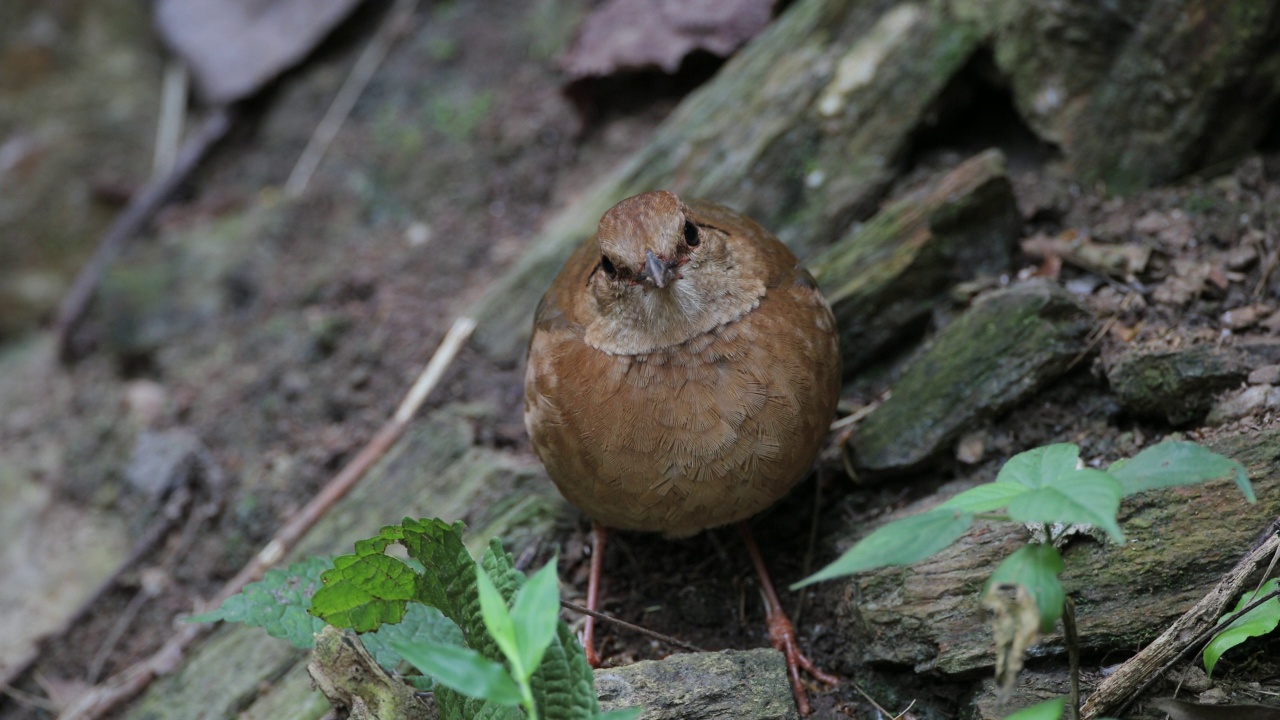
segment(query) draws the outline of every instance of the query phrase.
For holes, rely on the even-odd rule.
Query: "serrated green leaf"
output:
[[[593,672],[588,664],[582,647],[573,631],[563,622],[557,622],[555,638],[548,646],[538,671],[530,681],[539,711],[544,717],[564,718],[568,720],[591,720],[599,712]]]
[[[535,700],[541,717],[568,720],[592,720],[598,712],[598,703],[594,685],[594,676],[586,660],[585,653],[573,633],[564,622],[557,622],[555,638],[548,647],[541,663],[530,682]],[[504,551],[500,542],[494,538],[480,562],[504,597],[512,597],[524,585],[525,575],[515,568],[511,556]]]
[[[554,638],[559,615],[559,589],[555,558],[549,562],[530,578],[516,594],[511,611],[520,663],[530,674],[538,667],[548,646]]]
[[[1004,560],[992,574],[987,583],[987,587],[1003,584],[1019,585],[1025,588],[1035,600],[1040,614],[1041,632],[1046,633],[1051,631],[1063,612],[1065,596],[1059,576],[1064,566],[1060,553],[1052,544],[1033,543],[1022,547]]]
[[[433,677],[438,683],[470,697],[479,698],[505,706],[518,705],[521,700],[520,690],[503,665],[486,658],[472,650],[458,646],[397,642],[392,645],[393,649],[422,672]]]
[[[607,712],[601,713],[597,716],[598,720],[634,720],[640,717],[645,708],[624,708]]]
[[[1048,700],[1019,710],[1005,718],[1005,720],[1058,720],[1062,717],[1066,701],[1065,696]]]
[[[1119,481],[1104,472],[1091,469],[1082,469],[1058,475],[1047,483],[1015,498],[1009,503],[1008,514],[1013,519],[1025,522],[1056,523],[1085,523],[1101,528],[1116,542],[1123,542],[1123,535],[1117,523],[1116,518],[1122,491]]]
[[[1061,443],[1036,448],[1017,454],[1005,463],[997,475],[996,482],[1014,482],[1033,489],[1050,485],[1054,480],[1077,469],[1079,461],[1079,447],[1072,443]]]
[[[1256,498],[1244,467],[1238,462],[1209,450],[1193,442],[1177,441],[1167,441],[1147,448],[1131,459],[1114,463],[1107,472],[1121,482],[1125,496],[1153,489],[1201,483],[1232,476],[1248,502],[1254,502]]]
[[[447,618],[437,609],[415,602],[408,605],[403,619],[398,624],[384,624],[375,632],[363,634],[360,639],[369,653],[380,666],[393,672],[402,659],[392,646],[394,642],[425,643],[460,646],[464,645],[461,631],[455,623]]]
[[[487,630],[511,665],[517,680],[529,677],[520,664],[520,656],[517,644],[515,627],[506,601],[499,592],[483,568],[477,565],[476,570],[477,587],[482,618]]]
[[[312,596],[321,586],[321,574],[333,567],[331,559],[313,557],[286,567],[268,570],[261,581],[246,585],[241,592],[229,598],[216,610],[188,618],[187,622],[206,622],[227,621],[262,627],[270,636],[287,640],[296,647],[306,649],[312,647],[314,634],[323,628],[324,622],[308,614]]]
[[[936,509],[928,512],[893,521],[881,527],[857,543],[833,562],[815,574],[791,586],[793,590],[820,581],[849,575],[867,570],[890,565],[908,565],[928,557],[949,546],[969,529],[973,521],[972,513],[947,509]]]
[[[381,554],[382,549],[372,550],[374,543],[357,544],[357,555],[335,557],[334,568],[321,575],[325,586],[316,592],[312,601],[312,614],[339,628],[350,628],[358,632],[367,632],[375,629],[384,623],[397,623],[403,618],[407,602],[414,598],[418,575],[400,560]]]
[[[1019,482],[1005,481],[994,481],[977,486],[953,496],[937,508],[959,510],[972,513],[982,513],[1004,508],[1016,497],[1029,492],[1029,487]]]
[[[378,537],[358,543],[356,556],[346,556],[339,567],[346,568],[375,553],[380,555],[390,543],[398,542],[408,550],[410,559],[403,564],[421,575],[416,577],[415,600],[439,609],[443,616],[455,622],[463,642],[487,660],[500,663],[504,656],[484,625],[477,586],[476,566],[462,541],[462,523],[449,524],[439,520],[415,520],[406,518],[401,525],[383,528]],[[555,635],[529,682],[541,717],[571,720],[592,720],[598,712],[593,675],[580,645],[566,624],[556,621]],[[434,690],[442,718],[467,718],[471,720],[516,720],[525,716],[520,709],[466,696],[441,685]],[[525,583],[525,575],[515,568],[511,556],[504,551],[499,540],[495,538],[479,563],[508,606]]]
[[[1204,651],[1203,658],[1206,673],[1211,676],[1214,668],[1223,653],[1250,638],[1265,635],[1275,630],[1280,623],[1280,598],[1271,598],[1239,618],[1222,630],[1209,642]],[[1272,578],[1263,584],[1256,593],[1251,592],[1241,598],[1232,611],[1226,614],[1224,618],[1236,613],[1258,598],[1274,592],[1280,587],[1280,579]]]

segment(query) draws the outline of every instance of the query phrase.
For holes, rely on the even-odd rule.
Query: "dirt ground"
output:
[[[0,716],[18,719],[55,717],[46,699],[72,696],[81,681],[101,680],[154,651],[168,637],[173,620],[232,576],[381,425],[455,317],[515,258],[546,217],[639,147],[686,92],[715,67],[700,57],[674,79],[654,73],[610,81],[586,91],[586,106],[567,100],[555,60],[587,4],[580,0],[544,0],[509,14],[464,1],[431,5],[375,77],[302,200],[285,201],[278,189],[374,24],[369,19],[342,30],[300,69],[287,75],[247,107],[247,119],[116,265],[75,342],[72,363],[10,374],[0,438],[19,475],[48,489],[55,505],[90,509],[113,517],[134,540],[163,517],[164,500],[128,479],[138,462],[138,433],[193,439],[225,478],[219,513],[197,524],[181,520],[70,627],[42,644],[38,660],[0,700]],[[1276,411],[1262,403],[1223,415],[1217,427],[1181,426],[1133,414],[1115,400],[1102,374],[1107,360],[1128,343],[1158,341],[1172,348],[1234,336],[1271,337],[1280,329],[1275,213],[1280,192],[1280,155],[1273,141],[1251,156],[1163,188],[1120,199],[1061,178],[1051,149],[1030,142],[1000,92],[984,86],[921,140],[904,173],[903,186],[994,142],[1008,153],[1028,240],[1013,272],[1058,278],[1103,317],[1106,332],[1070,374],[1027,403],[967,435],[955,454],[912,478],[849,478],[837,447],[828,448],[814,477],[753,523],[779,585],[795,581],[836,556],[827,538],[958,480],[988,480],[1011,453],[1051,441],[1078,442],[1086,459],[1116,460],[1173,431],[1200,438],[1244,427],[1273,427]],[[683,542],[617,532],[608,551],[605,611],[707,649],[767,646],[757,584],[736,532],[719,529]],[[846,587],[833,582],[804,594],[785,593],[805,645],[826,669],[896,691],[894,701],[921,694],[945,714],[966,709],[971,685],[943,686],[900,669],[844,666],[838,607]],[[427,409],[463,402],[476,406],[476,442],[534,463],[521,421],[521,367],[495,364],[466,350]],[[587,520],[569,516],[528,561],[535,566],[558,551],[567,596],[585,594]],[[1234,689],[1261,698],[1280,689],[1275,642],[1257,641],[1218,672]],[[880,398],[915,344],[907,343],[896,357],[850,381],[842,401],[848,409]],[[601,648],[612,664],[665,656],[668,647],[604,627]],[[817,717],[874,717],[870,706],[849,684],[816,695]],[[6,336],[5,356],[24,359],[49,338],[37,331]],[[981,107],[1012,131],[994,139],[975,135],[967,119]],[[936,310],[932,329],[964,309],[959,299]],[[1041,253],[1036,240],[1075,243],[1073,252]],[[210,488],[197,486],[190,509],[212,500]],[[111,165],[108,151],[88,173]],[[86,200],[106,218],[101,197]]]

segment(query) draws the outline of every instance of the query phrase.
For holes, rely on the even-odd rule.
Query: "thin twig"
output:
[[[1215,629],[1219,619],[1230,600],[1238,593],[1245,582],[1280,545],[1280,535],[1274,535],[1245,555],[1200,602],[1173,623],[1155,640],[1104,680],[1084,704],[1081,710],[1082,720],[1089,720],[1114,711],[1116,714],[1182,656],[1202,635]]]
[[[259,579],[266,570],[283,558],[331,507],[349,491],[404,433],[413,416],[439,381],[475,328],[475,321],[468,317],[460,317],[453,325],[396,412],[350,462],[314,497],[278,531],[276,536],[204,605],[215,608],[249,583]],[[103,716],[122,703],[142,692],[155,678],[175,671],[182,662],[187,647],[214,626],[214,622],[181,624],[160,650],[109,679],[86,694],[59,716],[59,720],[92,720]]]
[[[157,177],[169,172],[174,167],[180,146],[188,97],[189,75],[185,66],[180,60],[173,59],[166,64],[162,82],[160,110],[157,127],[152,173]]]
[[[884,716],[893,720],[899,720],[907,715],[916,702],[914,698],[904,710],[899,713],[892,713],[882,706],[860,687],[859,683],[853,682],[852,684],[855,690]]]
[[[1275,598],[1280,597],[1280,589],[1255,599],[1240,610],[1225,618],[1218,623],[1201,631],[1175,656],[1150,677],[1130,695],[1118,709],[1116,714],[1122,714],[1133,701],[1139,697],[1176,664],[1184,659],[1187,655],[1196,650],[1218,632],[1261,605]]]
[[[396,41],[408,30],[410,22],[419,0],[398,0],[387,19],[363,50],[304,149],[285,184],[284,190],[287,197],[296,198],[304,193],[315,170],[368,84]]]
[[[60,354],[65,360],[69,353],[69,340],[84,314],[106,269],[119,253],[127,240],[141,229],[194,170],[217,142],[224,137],[232,124],[233,111],[225,105],[214,109],[194,135],[185,142],[171,170],[162,176],[153,178],[132,196],[127,206],[115,219],[102,236],[93,255],[77,276],[70,290],[60,306],[54,322],[54,329]]]
[[[812,571],[812,566],[819,534],[819,522],[822,506],[822,487],[825,478],[820,467],[815,473],[815,488],[812,509],[810,519],[810,527],[803,560],[801,577],[808,577]],[[796,607],[792,615],[793,623],[799,626],[807,604],[808,592],[800,592],[797,600]]]
[[[694,652],[708,652],[699,647],[672,637],[619,619],[567,600],[562,599],[560,603],[562,607],[618,626],[677,647]]]

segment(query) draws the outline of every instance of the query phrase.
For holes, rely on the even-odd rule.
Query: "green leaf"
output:
[[[393,649],[392,644],[397,642],[420,643],[460,646],[464,645],[462,634],[456,623],[447,618],[437,609],[415,602],[408,605],[403,619],[398,624],[383,624],[376,632],[363,634],[360,639],[369,653],[380,666],[393,672],[403,658]]]
[[[1052,544],[1033,543],[1022,547],[1004,560],[996,569],[988,580],[987,587],[1003,584],[1019,585],[1025,588],[1036,601],[1040,615],[1042,633],[1050,632],[1064,611],[1065,595],[1059,577],[1064,567],[1061,555]]]
[[[972,513],[947,509],[936,509],[929,512],[904,518],[888,523],[864,538],[819,572],[791,586],[793,590],[820,581],[840,577],[875,568],[892,565],[908,565],[935,554],[948,546],[967,531],[974,521]]]
[[[227,621],[262,627],[270,636],[286,639],[297,648],[312,648],[314,635],[323,628],[324,623],[308,613],[312,596],[321,586],[321,574],[334,566],[330,559],[313,557],[286,567],[267,571],[261,581],[247,584],[241,592],[225,600],[218,609],[188,618],[187,622],[208,622]]]
[[[422,672],[431,676],[440,684],[469,697],[487,700],[501,705],[510,706],[520,704],[521,696],[518,687],[502,665],[486,658],[472,650],[456,646],[397,642],[391,646],[403,657]]]
[[[436,644],[449,645],[461,636],[461,642],[487,660],[499,665],[505,656],[485,626],[480,605],[476,565],[462,541],[463,524],[432,520],[405,519],[400,526],[383,527],[378,536],[356,544],[357,554],[335,559],[335,569],[348,573],[338,578],[361,589],[365,581],[377,587],[384,579],[377,573],[358,574],[350,570],[375,563],[391,543],[403,544],[409,555],[409,561],[393,561],[408,569],[412,583],[412,601],[430,606],[457,625],[450,639]],[[570,720],[592,720],[599,713],[593,675],[581,646],[566,624],[557,620],[554,634],[529,682],[540,717]],[[474,720],[516,720],[525,714],[517,708],[459,694],[442,683],[434,689],[442,718],[468,718]],[[527,580],[497,539],[492,540],[480,564],[507,606]],[[328,609],[347,613],[345,605],[335,604]],[[378,606],[384,599],[376,598],[372,605]]]
[[[1193,442],[1177,441],[1167,441],[1147,448],[1130,460],[1113,463],[1107,471],[1121,482],[1125,496],[1153,489],[1201,483],[1232,476],[1248,502],[1254,502],[1256,498],[1244,467],[1238,462],[1209,450]]]
[[[476,565],[476,576],[480,607],[483,621],[491,636],[516,671],[517,679],[528,674],[521,672],[520,658],[516,638],[516,631],[507,603],[483,568]]]
[[[396,623],[402,619],[407,602],[415,597],[418,576],[410,567],[400,560],[384,555],[385,548],[391,543],[395,528],[384,528],[383,534],[375,538],[357,541],[355,545],[356,554],[334,557],[334,567],[320,577],[325,586],[317,591],[312,598],[312,614],[339,628],[350,628],[358,632],[372,631],[384,623]]]
[[[555,558],[531,577],[517,593],[511,611],[511,618],[515,626],[516,642],[522,667],[530,674],[538,667],[548,646],[554,638],[559,615],[559,589]]]
[[[548,647],[541,663],[531,679],[533,694],[541,717],[568,720],[592,720],[599,711],[592,670],[586,662],[585,654],[575,635],[564,622],[557,622],[555,638]],[[511,556],[504,551],[500,542],[494,539],[480,562],[503,595],[512,598],[524,581],[524,574],[515,569]]]
[[[1217,634],[1207,645],[1203,654],[1203,659],[1206,673],[1211,675],[1216,664],[1223,653],[1250,638],[1265,635],[1273,631],[1280,623],[1280,598],[1271,598],[1239,618]],[[1235,608],[1224,617],[1237,613],[1257,598],[1275,592],[1280,586],[1280,579],[1272,578],[1262,585],[1257,593],[1250,593],[1240,599]]]
[[[1050,485],[1057,479],[1078,470],[1079,456],[1079,447],[1072,443],[1061,443],[1036,448],[1017,454],[1005,463],[997,475],[996,482],[1014,482],[1033,489]]]
[[[1005,720],[1058,720],[1062,717],[1066,701],[1065,696],[1048,700],[1019,710],[1005,718]]]
[[[1005,480],[986,483],[969,489],[954,496],[938,507],[938,509],[951,509],[974,513],[987,512],[1007,507],[1014,498],[1028,492],[1029,488],[1022,483]]]
[[[625,708],[602,713],[596,716],[600,720],[634,720],[640,717],[645,708]]]
[[[1122,491],[1119,481],[1103,471],[1084,469],[1057,475],[1042,485],[1013,499],[1009,504],[1008,513],[1012,519],[1028,522],[1055,523],[1085,523],[1104,529],[1115,542],[1123,542],[1123,535],[1117,523],[1116,518]]]

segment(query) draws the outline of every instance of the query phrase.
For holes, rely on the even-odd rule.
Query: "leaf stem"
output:
[[[522,705],[525,709],[528,716],[529,720],[538,720],[539,717],[534,699],[532,693],[530,684],[528,679],[524,679],[519,682],[519,686],[522,697]]]
[[[1074,603],[1068,595],[1064,600],[1063,624],[1069,659],[1070,690],[1068,701],[1071,713],[1071,720],[1080,720],[1080,693],[1079,680],[1080,656],[1079,637],[1076,622]]]

